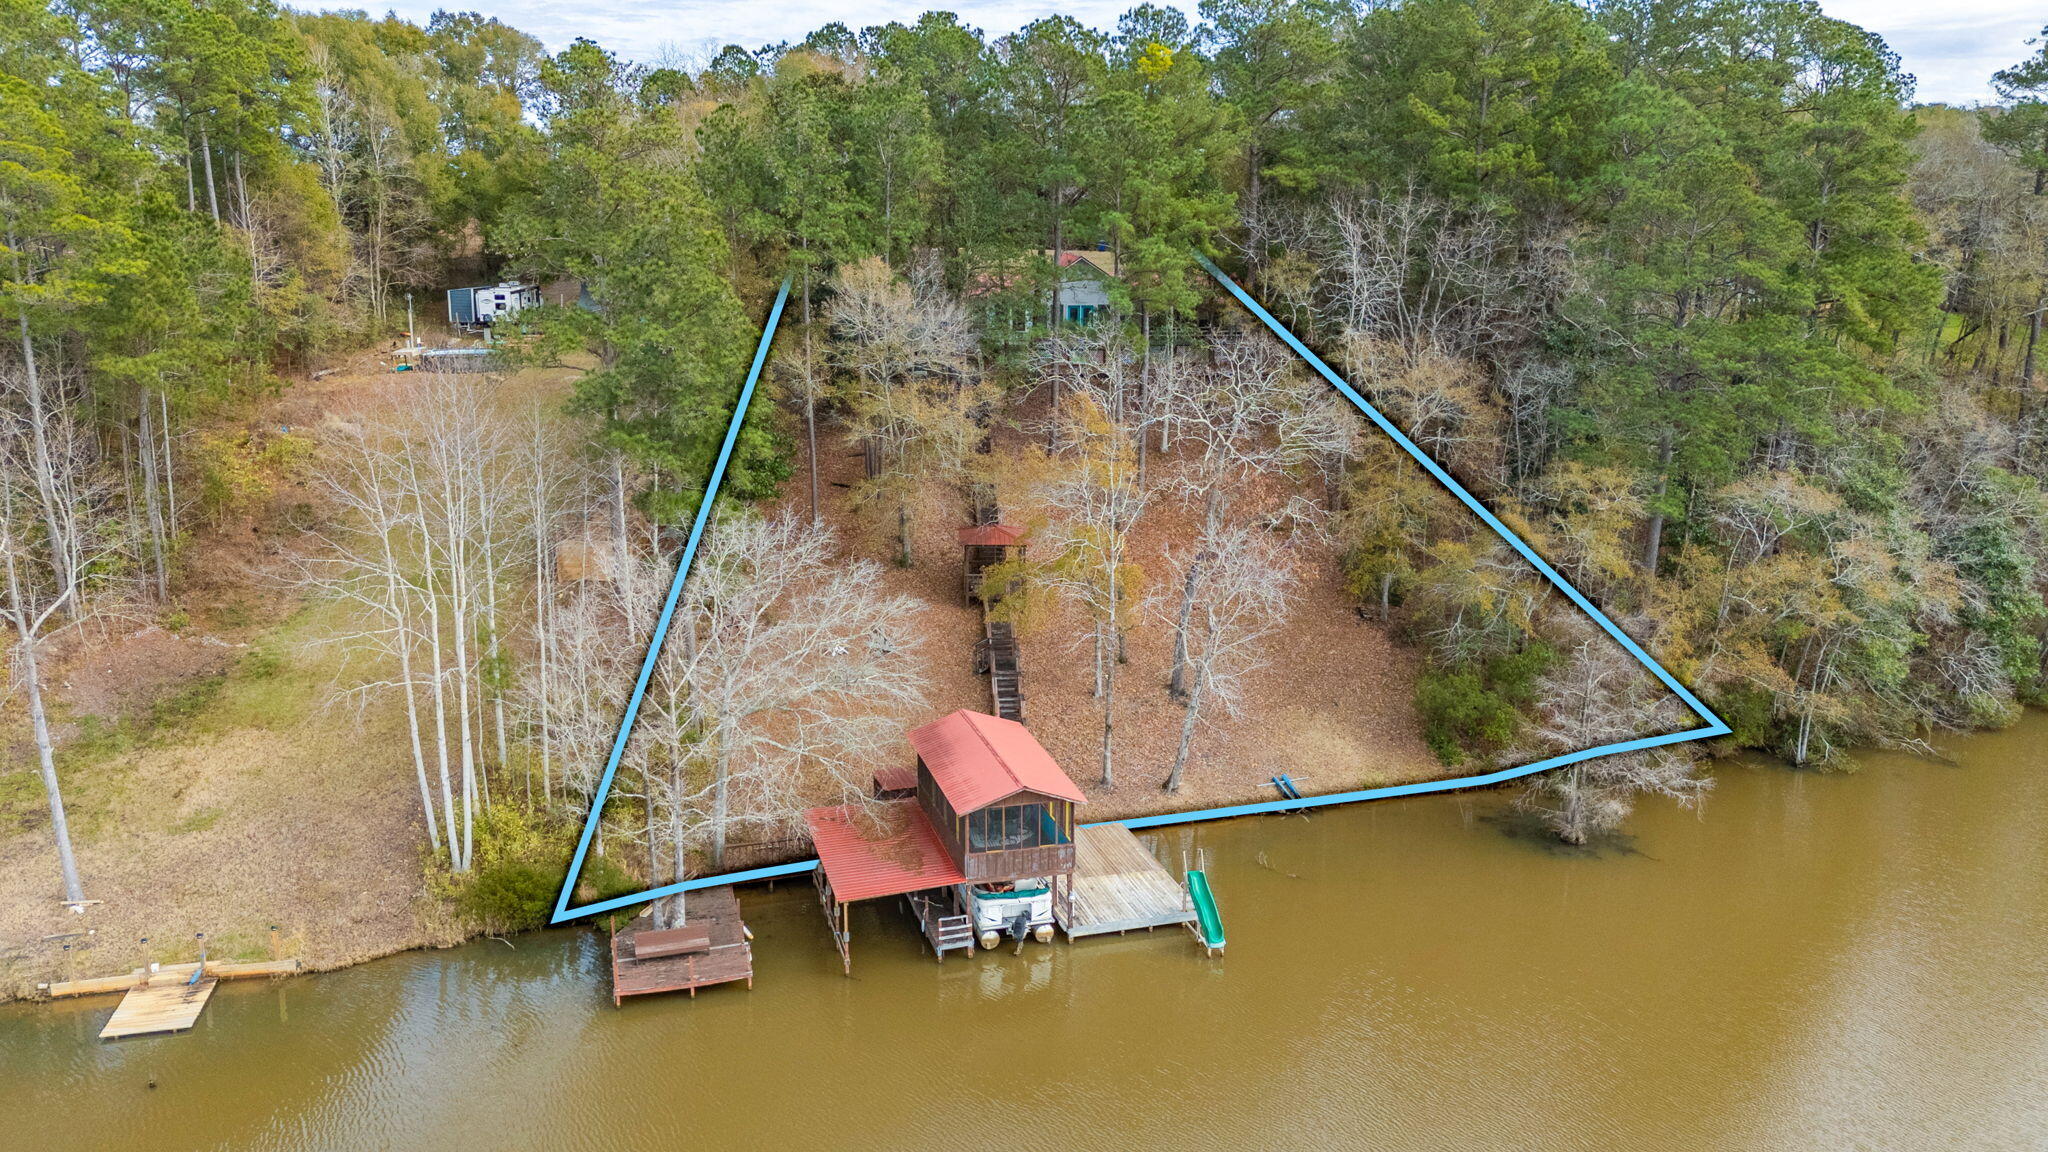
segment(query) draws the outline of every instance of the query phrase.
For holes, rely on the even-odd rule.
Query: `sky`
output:
[[[964,0],[917,3],[906,0],[770,0],[400,0],[340,2],[297,0],[293,7],[388,9],[422,24],[436,8],[481,11],[536,36],[555,49],[583,35],[633,60],[700,59],[721,44],[737,43],[749,48],[801,36],[835,19],[855,28],[897,20],[908,22],[929,8],[955,11],[964,22],[995,36],[1057,11],[1104,29],[1137,0],[1084,0],[1062,5]],[[2031,54],[2025,41],[2048,25],[2048,10],[2036,0],[1952,0],[1934,5],[1921,0],[1819,0],[1825,13],[1880,33],[1901,56],[1904,69],[1918,77],[1917,99],[1963,104],[1993,101],[1990,74]]]

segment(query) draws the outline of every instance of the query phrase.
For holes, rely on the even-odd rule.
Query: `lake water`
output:
[[[856,912],[853,977],[844,977],[808,884],[741,892],[756,937],[757,984],[611,1005],[601,936],[573,930],[392,958],[335,975],[222,985],[193,1033],[110,1045],[95,1040],[113,999],[0,1008],[0,1146],[111,1149],[470,1149],[950,1148],[1037,1143],[1076,1148],[2048,1148],[2048,718],[2032,717],[2014,730],[1952,742],[1954,765],[1873,754],[1856,774],[1814,775],[1759,762],[1724,765],[1703,815],[1653,803],[1633,818],[1630,843],[1595,854],[1562,853],[1512,830],[1499,795],[1411,798],[1297,817],[1260,817],[1154,837],[1163,858],[1204,847],[1230,936],[1228,957],[1206,960],[1184,932],[1097,939],[932,962],[899,903]]]

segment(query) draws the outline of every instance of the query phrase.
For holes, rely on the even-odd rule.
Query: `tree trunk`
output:
[[[2026,412],[2030,406],[2031,396],[2035,386],[2037,348],[2043,322],[2043,312],[2048,309],[2048,284],[2037,292],[2036,304],[2029,317],[2029,328],[2020,374],[2021,385],[2026,394],[2022,400],[2022,413]]]
[[[1055,207],[1052,223],[1052,288],[1049,299],[1048,316],[1048,332],[1055,330],[1058,322],[1064,270],[1060,267],[1063,244],[1063,221],[1057,207]]]
[[[411,656],[412,632],[409,626],[396,555],[391,547],[388,532],[382,532],[386,570],[386,595],[395,628],[410,745],[432,848],[438,853],[442,847],[420,733],[420,717]]]
[[[1152,371],[1151,318],[1148,304],[1142,316],[1142,339],[1144,348],[1137,388],[1137,402],[1139,413],[1136,435],[1138,443],[1137,466],[1137,484],[1141,489],[1145,486],[1148,472],[1149,438],[1146,434],[1146,399],[1150,386]]]
[[[156,438],[153,429],[154,423],[150,393],[143,389],[140,400],[137,444],[142,471],[145,513],[148,524],[155,597],[160,604],[168,601],[167,556],[167,530],[160,501]]]
[[[612,458],[613,511],[615,540],[616,579],[622,601],[631,615],[638,599],[632,594],[633,581],[627,538],[627,499],[623,456],[615,453]],[[633,624],[637,630],[640,622],[634,619]]]
[[[804,365],[804,400],[807,447],[809,506],[811,521],[814,528],[821,526],[819,469],[816,422],[816,384],[813,350],[811,271],[807,261],[804,282],[804,322],[805,340]]]
[[[74,594],[76,586],[76,567],[69,548],[62,543],[70,538],[64,531],[58,511],[59,498],[56,489],[56,477],[49,444],[49,418],[46,413],[39,369],[30,332],[26,307],[17,311],[20,341],[24,360],[24,377],[29,408],[29,423],[40,506],[49,540],[52,568],[58,587],[66,589],[67,615],[75,619],[80,611]]]
[[[1186,701],[1176,757],[1163,789],[1169,793],[1176,793],[1181,785],[1186,764],[1189,758],[1204,687],[1204,679],[1198,676]]]
[[[1643,564],[1646,574],[1653,577],[1657,574],[1665,516],[1662,504],[1668,489],[1668,472],[1673,456],[1674,447],[1671,433],[1667,431],[1660,437],[1658,478],[1653,509],[1647,529]]]
[[[437,759],[445,827],[452,871],[467,872],[468,861],[456,834],[457,820],[452,783],[446,711],[446,674],[443,659],[439,600],[430,573],[424,599],[428,614],[429,655],[432,675],[431,690],[433,705]]]
[[[1199,554],[1190,561],[1185,578],[1175,623],[1173,657],[1168,689],[1171,699],[1182,700],[1187,698],[1186,676],[1188,664],[1188,630],[1204,563],[1203,556]]]
[[[539,681],[537,728],[544,804],[552,804],[552,734],[551,715],[553,703],[552,662],[552,632],[548,611],[554,595],[552,566],[548,562],[547,551],[548,525],[545,494],[536,493],[532,528],[536,569],[533,625]],[[537,488],[543,483],[539,469],[544,466],[536,459],[535,483]]]
[[[166,527],[169,534],[175,535],[178,521],[175,487],[175,470],[172,448],[171,428],[167,394],[160,390],[158,394],[159,410],[159,433],[162,443],[162,463],[165,492]]]
[[[726,847],[729,815],[729,754],[721,750],[716,761],[711,826],[711,865],[714,870],[723,870],[723,855]]]
[[[205,166],[206,183],[212,219],[217,225],[221,219],[208,130],[202,123],[201,134],[201,148]]]
[[[1113,752],[1115,662],[1107,662],[1105,670],[1102,712],[1102,733],[1100,754],[1101,764],[1101,786],[1106,789],[1114,788]]]
[[[85,900],[69,831],[66,811],[54,762],[54,749],[42,692],[37,647],[38,638],[33,632],[12,548],[6,554],[10,602],[9,608],[18,632],[18,648],[42,780],[46,793],[67,901],[76,904]]]

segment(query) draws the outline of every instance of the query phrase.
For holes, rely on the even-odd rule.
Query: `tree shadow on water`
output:
[[[1502,837],[1517,844],[1551,857],[1593,859],[1619,857],[1655,858],[1637,848],[1637,838],[1631,834],[1617,830],[1596,833],[1584,844],[1571,844],[1561,839],[1535,814],[1508,808],[1500,811],[1479,816],[1478,821],[1494,828]]]

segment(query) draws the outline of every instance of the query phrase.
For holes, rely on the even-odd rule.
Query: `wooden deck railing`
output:
[[[731,844],[726,845],[722,864],[714,868],[708,859],[701,861],[698,873],[703,874],[736,872],[802,860],[814,855],[814,846],[807,834]]]

